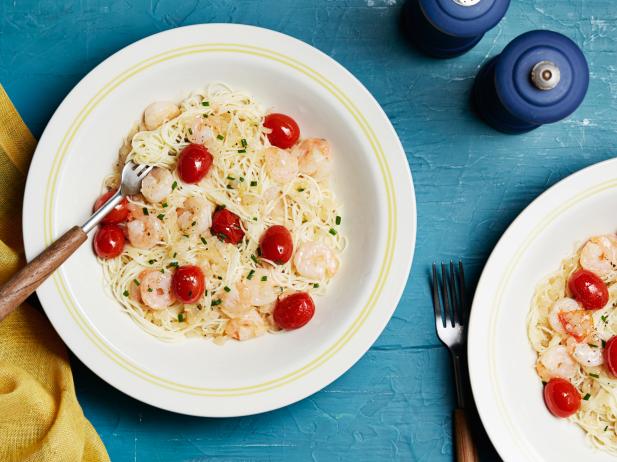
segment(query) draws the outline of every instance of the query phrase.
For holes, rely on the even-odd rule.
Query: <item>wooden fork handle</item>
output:
[[[469,422],[466,415],[465,410],[461,408],[457,408],[454,412],[454,428],[456,451],[456,462],[478,462],[478,457],[477,452],[470,429]]]
[[[37,289],[39,285],[51,275],[68,257],[74,253],[87,238],[86,233],[78,225],[68,231],[18,272],[0,288],[0,321],[10,313]]]

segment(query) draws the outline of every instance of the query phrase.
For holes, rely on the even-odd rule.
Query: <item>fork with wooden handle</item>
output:
[[[38,288],[40,284],[44,281],[86,241],[88,233],[126,196],[140,193],[141,182],[148,174],[152,170],[152,166],[140,165],[130,162],[123,167],[121,178],[121,185],[117,192],[81,226],[74,226],[54,242],[40,254],[19,271],[0,288],[0,322]]]
[[[438,337],[448,348],[452,357],[457,399],[457,407],[454,412],[454,436],[456,447],[456,461],[461,462],[474,462],[478,461],[477,451],[470,431],[469,422],[465,409],[464,379],[462,367],[466,344],[466,337],[465,324],[467,320],[467,309],[465,297],[465,291],[464,272],[462,262],[458,262],[458,271],[452,260],[448,268],[443,262],[441,266],[441,285],[436,265],[432,265],[432,290],[436,329]],[[443,300],[443,311],[441,305],[441,300]]]

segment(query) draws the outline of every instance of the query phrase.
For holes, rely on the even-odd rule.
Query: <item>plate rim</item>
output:
[[[511,245],[512,236],[516,236],[520,227],[530,227],[529,236],[554,212],[555,213],[545,225],[549,224],[575,205],[588,198],[588,192],[610,181],[606,179],[593,179],[604,171],[608,172],[607,165],[617,170],[617,158],[609,158],[584,167],[569,174],[544,191],[535,198],[520,212],[503,233],[492,250],[481,273],[473,299],[469,322],[467,351],[469,376],[475,404],[484,427],[492,443],[499,454],[504,460],[526,460],[531,455],[535,460],[546,462],[526,440],[514,444],[508,425],[501,419],[495,418],[495,402],[489,399],[495,392],[483,374],[490,367],[488,355],[490,343],[487,343],[488,334],[481,329],[490,327],[491,300],[498,296],[498,289],[508,276],[504,273],[508,265],[500,264],[498,257],[505,252],[509,259],[514,259],[518,253],[525,250],[536,238]],[[551,200],[563,190],[580,181],[586,182],[562,196],[562,201],[551,206]],[[489,285],[490,273],[495,267],[499,269],[498,284]],[[541,217],[533,220],[527,224],[528,218],[532,213],[542,213]],[[582,194],[586,196],[567,206],[568,202]],[[595,450],[589,445],[590,452]],[[494,323],[498,322],[496,314]],[[600,188],[597,193],[605,190]]]
[[[387,293],[389,298],[396,300],[387,311],[387,316],[382,314],[377,332],[354,356],[333,378],[322,383],[304,395],[275,406],[267,406],[255,412],[208,413],[198,412],[166,405],[154,400],[149,400],[120,386],[91,364],[91,361],[82,357],[75,348],[71,348],[83,363],[104,380],[123,392],[139,400],[161,408],[187,414],[205,416],[232,416],[252,414],[275,409],[297,401],[318,391],[343,374],[357,362],[370,347],[381,333],[390,319],[401,297],[409,275],[414,252],[417,229],[417,211],[415,193],[410,168],[402,144],[383,109],[361,82],[336,61],[315,48],[299,40],[284,34],[259,27],[234,24],[199,24],[164,31],[144,38],[117,51],[94,68],[73,88],[60,105],[50,120],[42,136],[33,159],[26,183],[26,192],[23,199],[25,205],[37,200],[37,196],[42,196],[41,189],[32,185],[37,165],[42,162],[41,155],[35,155],[43,150],[48,132],[64,112],[74,116],[80,107],[73,108],[69,105],[72,95],[79,89],[91,83],[87,80],[94,74],[103,72],[107,65],[116,72],[127,67],[121,64],[109,65],[110,61],[128,49],[135,49],[148,46],[148,41],[167,34],[180,34],[189,29],[203,34],[199,43],[217,43],[206,35],[210,31],[222,28],[231,31],[241,29],[267,35],[273,40],[285,40],[295,47],[300,47],[303,52],[309,52],[327,62],[328,66],[334,66],[338,72],[343,74],[346,81],[350,79],[363,93],[364,100],[371,106],[372,117],[377,117],[391,129],[388,135],[397,147],[397,152],[388,152],[386,168],[393,164],[392,158],[399,162],[403,161],[407,180],[404,189],[397,185],[393,190],[394,199],[399,201],[394,206],[396,210],[402,206],[401,199],[405,202],[405,206],[411,210],[408,219],[412,235],[407,237],[409,251],[404,257],[405,270],[399,287],[387,289],[376,298],[376,302]],[[25,206],[23,213],[24,241],[26,253],[29,259],[34,256],[33,251],[40,243],[36,244],[34,233],[26,231],[29,221],[26,211],[31,207]],[[50,312],[54,309],[46,306],[47,287],[43,286],[37,292],[48,316],[59,334],[67,344],[71,343],[64,338],[69,334],[58,329]],[[147,55],[152,56],[168,51],[155,48],[146,51]],[[88,94],[90,95],[98,89],[101,85],[90,88]],[[184,45],[196,41],[181,39]],[[393,256],[391,272],[397,259]],[[394,243],[393,252],[398,249],[398,243]],[[333,70],[322,69],[326,75]],[[395,233],[401,223],[395,223]],[[61,122],[60,126],[69,125]],[[242,42],[247,40],[237,40]]]

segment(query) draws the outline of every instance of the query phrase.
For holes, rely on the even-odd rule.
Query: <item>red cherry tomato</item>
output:
[[[230,243],[235,245],[241,242],[244,236],[244,232],[240,225],[240,218],[235,214],[224,208],[220,208],[213,213],[211,231],[213,235],[216,235],[225,242]]]
[[[585,309],[599,309],[605,306],[608,301],[608,290],[606,285],[597,275],[590,271],[582,269],[579,269],[572,274],[569,279],[568,286],[574,298],[582,304]]]
[[[307,324],[313,317],[315,309],[314,302],[308,293],[303,292],[299,292],[278,300],[273,312],[273,316],[274,320],[279,327],[283,329],[290,330],[299,328]]]
[[[544,392],[544,400],[550,412],[557,417],[565,418],[575,413],[579,410],[581,403],[581,398],[577,389],[568,381],[562,378],[553,378],[545,385]]]
[[[612,375],[617,377],[617,336],[612,336],[606,343],[604,350],[604,358],[608,369]]]
[[[278,264],[283,264],[289,261],[292,255],[293,249],[293,243],[291,234],[285,226],[275,225],[268,228],[261,237],[260,246],[261,256]]]
[[[123,222],[127,220],[129,214],[128,203],[126,198],[122,198],[119,204],[114,207],[101,221],[102,224],[114,224]],[[100,196],[96,201],[93,208],[93,212],[97,210],[101,207],[116,193],[117,189],[115,189],[107,192]]]
[[[179,266],[174,273],[172,280],[172,290],[177,299],[186,304],[196,303],[200,299],[204,292],[205,286],[205,280],[203,272],[199,267],[191,265]]]
[[[94,249],[96,254],[100,257],[106,259],[117,257],[122,253],[125,243],[125,236],[121,228],[115,224],[107,224],[100,227],[97,231],[94,237]]]
[[[182,181],[186,183],[193,184],[199,182],[208,172],[213,162],[213,157],[207,149],[203,145],[195,144],[190,144],[181,151],[178,160],[177,167],[178,173]]]
[[[300,134],[300,130],[298,125],[295,120],[285,114],[277,113],[273,113],[266,116],[264,122],[264,127],[268,128],[272,131],[267,135],[271,144],[282,149],[287,149],[294,145],[299,138]]]

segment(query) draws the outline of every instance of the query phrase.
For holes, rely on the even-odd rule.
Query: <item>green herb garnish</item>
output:
[[[313,287],[315,288],[319,288],[320,284],[318,283],[313,283]]]
[[[216,299],[218,300],[214,300],[211,302],[211,306],[216,306],[221,304],[222,302],[222,300],[220,299]]]
[[[241,149],[236,152],[240,153],[246,153],[246,149]]]
[[[175,180],[172,184],[172,190],[175,190],[178,186],[177,180],[176,182]]]
[[[261,279],[262,283],[263,282],[267,281],[267,276],[262,276]]]
[[[142,210],[144,215],[147,216],[149,215],[149,212],[147,208],[145,207],[143,207]]]
[[[241,145],[246,148],[248,143],[247,143],[246,139],[242,138],[244,139],[241,139]]]
[[[205,245],[207,245],[207,243],[206,239],[202,236],[201,238],[200,236],[201,242]]]
[[[335,229],[331,228],[330,227],[329,233],[332,235],[336,235],[337,233],[337,231]]]
[[[336,217],[335,221],[336,225],[340,225],[342,220],[341,216],[336,216]]]
[[[178,322],[184,322],[184,315],[183,313],[179,313],[177,319],[178,317]]]
[[[250,270],[250,271],[247,276],[247,279],[250,280],[252,279],[255,273],[255,270]]]
[[[207,107],[211,104],[207,101],[202,101],[202,106]]]
[[[257,186],[258,182],[257,184],[257,181],[251,181],[250,184],[251,187],[253,187]]]
[[[140,281],[136,279],[135,278],[133,282],[134,282],[136,286],[139,286],[140,285]]]
[[[129,296],[129,294],[128,290],[125,290],[123,293],[124,296],[127,297]]]
[[[232,289],[227,286],[224,286],[224,290],[227,292],[230,292],[231,290]]]
[[[164,214],[161,214],[157,215],[157,218],[162,221],[163,221],[163,220],[165,216]]]
[[[152,288],[148,288],[147,291],[149,292],[153,292],[153,289]]]
[[[600,374],[590,373],[589,372],[589,376],[595,378],[599,379],[600,376],[598,375]]]
[[[218,136],[217,134],[217,139],[220,140],[224,140],[224,136],[220,134]]]
[[[305,191],[305,188],[297,188],[297,192],[301,192]]]
[[[588,392],[583,398],[583,400],[588,401],[591,396]]]

